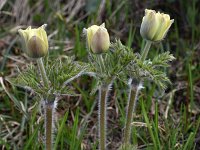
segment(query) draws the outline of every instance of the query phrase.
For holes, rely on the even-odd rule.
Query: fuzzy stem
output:
[[[125,147],[128,143],[129,145],[130,140],[131,130],[131,124],[133,116],[134,111],[135,112],[137,104],[138,97],[140,90],[142,86],[142,81],[138,81],[140,82],[136,85],[136,87],[133,86],[131,82],[132,82],[132,78],[131,81],[129,85],[129,89],[128,104],[127,114],[125,126],[124,141]],[[148,54],[152,42],[150,41],[146,41],[146,43],[141,55],[141,59],[143,62],[146,58]]]
[[[49,88],[49,83],[46,73],[43,62],[42,58],[38,58],[40,59],[37,59],[37,64],[39,68],[41,74],[42,80],[43,82],[45,87]]]
[[[127,113],[126,120],[125,129],[124,142],[125,144],[129,144],[130,140],[131,130],[131,124],[133,116],[133,112],[135,111],[137,103],[139,91],[140,91],[141,83],[139,83],[134,89],[134,87],[130,85],[131,87],[130,86],[129,99]],[[136,87],[136,91],[135,89]]]
[[[152,41],[151,43],[151,41],[146,41],[146,43],[141,55],[141,59],[143,62],[146,58],[148,54],[149,50],[151,46]]]
[[[100,54],[100,60],[102,64],[101,63],[103,70],[103,72],[106,68],[104,62],[104,60],[102,56],[102,54]]]
[[[53,102],[46,102],[44,103],[45,115],[45,146],[46,150],[52,150],[53,144],[52,145],[53,141],[53,135],[52,137],[54,122],[54,118],[55,104],[54,106],[55,101]]]
[[[99,89],[99,115],[98,113],[99,117],[99,150],[106,150],[106,115],[107,117],[106,111],[106,107],[107,109],[106,105],[108,97],[111,84],[110,84],[107,86],[102,85]]]

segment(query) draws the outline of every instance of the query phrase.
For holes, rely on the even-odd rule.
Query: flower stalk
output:
[[[127,114],[126,118],[127,118],[125,126],[124,141],[125,145],[128,145],[130,140],[131,132],[131,124],[133,116],[134,111],[135,112],[138,99],[139,92],[142,87],[141,81],[140,83],[135,86],[135,87],[131,85],[133,83],[130,83],[129,88],[128,105],[126,106],[128,106],[127,110]]]
[[[109,85],[101,85],[101,87],[99,89],[99,110],[98,114],[99,120],[99,149],[102,150],[106,150],[106,122],[107,118],[106,120],[107,115],[106,111],[107,107],[107,102],[109,94],[110,88],[112,84],[111,82]]]
[[[40,71],[42,80],[45,87],[49,88],[49,83],[46,73],[44,66],[44,64],[42,58],[38,58],[40,59],[37,59],[37,63],[39,70]]]
[[[54,120],[55,104],[56,103],[54,99],[53,101],[46,101],[42,104],[44,104],[45,117],[44,115],[45,119],[45,149],[48,150],[52,150],[53,144],[53,132]],[[46,73],[44,65],[42,58],[38,58],[40,59],[37,59],[37,63],[41,76],[44,86],[45,87],[49,88],[49,81],[47,76]],[[45,94],[47,94],[46,92]]]
[[[138,97],[140,90],[142,87],[142,81],[139,81],[136,85],[136,86],[132,84],[133,79],[130,79],[129,84],[129,94],[128,98],[127,113],[125,126],[124,137],[124,141],[125,147],[129,145],[131,132],[131,124],[133,116],[134,111],[135,112],[137,105]],[[143,62],[146,58],[148,53],[151,46],[152,41],[146,41],[145,47],[144,48],[142,52],[141,59]]]
[[[52,102],[46,101],[44,102],[45,118],[45,149],[48,150],[52,150],[53,136],[54,121],[55,105],[56,102],[54,101]]]
[[[146,43],[141,55],[141,60],[144,61],[145,60],[147,56],[152,43],[151,41],[146,41]]]
[[[53,142],[53,128],[54,122],[53,124],[54,119],[55,103],[54,105],[55,101],[51,102],[52,101],[45,101],[44,103],[44,107],[45,115],[44,113],[45,121],[45,149],[48,150],[52,150]],[[42,58],[38,58],[40,59],[37,59],[37,64],[40,71],[41,76],[43,83],[45,87],[49,88],[49,81],[45,70],[44,65]]]

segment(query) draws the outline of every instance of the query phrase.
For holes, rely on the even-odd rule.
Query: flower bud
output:
[[[19,29],[18,31],[23,41],[24,49],[25,53],[31,58],[40,58],[45,56],[48,52],[48,41],[46,31],[44,29],[46,25],[44,25],[36,29],[31,29],[31,26],[30,26],[25,30]]]
[[[97,54],[105,52],[109,49],[110,44],[110,40],[109,35],[107,31],[107,29],[106,29],[104,24],[103,24],[100,26],[94,25],[90,27],[87,30],[86,28],[87,32],[87,35],[88,47],[92,52]]]
[[[143,18],[140,30],[140,33],[143,38],[150,41],[154,42],[162,40],[166,35],[170,27],[174,21],[173,19],[171,20],[170,21],[170,16],[167,14],[162,13],[158,12],[157,11],[157,14],[155,10],[150,10],[146,9],[145,12],[145,16]]]

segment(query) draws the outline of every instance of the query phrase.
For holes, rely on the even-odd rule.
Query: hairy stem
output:
[[[133,116],[134,111],[135,112],[137,104],[138,97],[140,90],[142,86],[142,81],[139,81],[137,85],[134,87],[131,82],[132,82],[132,78],[129,85],[129,94],[128,98],[127,113],[125,126],[124,139],[124,143],[125,145],[129,144],[130,140],[131,130],[131,124]],[[141,59],[143,62],[146,58],[148,54],[152,42],[150,41],[146,41],[146,43],[141,55]]]
[[[104,60],[102,56],[102,54],[100,54],[100,60],[102,64],[101,65],[104,71],[106,68],[104,62]]]
[[[54,113],[55,107],[54,109],[55,105],[53,104],[57,102],[53,101],[48,101],[44,100],[46,101],[42,104],[44,104],[45,118],[45,149],[48,150],[52,150],[53,140],[52,135],[53,129]],[[37,63],[41,76],[44,86],[45,87],[49,88],[49,80],[48,80],[44,66],[44,64],[42,58],[38,58],[40,59],[37,59]],[[48,93],[44,93],[43,97],[45,94],[45,100],[46,98],[46,94]]]
[[[129,99],[127,111],[126,122],[125,126],[124,141],[125,144],[129,144],[130,140],[131,130],[131,124],[133,116],[133,112],[135,111],[137,103],[139,92],[141,87],[141,83],[140,83],[135,86],[137,87],[134,87],[130,85],[131,86],[130,88]]]
[[[106,150],[106,115],[107,117],[106,111],[106,107],[107,109],[106,105],[109,93],[110,87],[113,84],[111,84],[104,86],[103,84],[99,89],[99,115],[98,113],[99,117],[99,149],[102,150]]]
[[[146,41],[146,43],[141,55],[141,59],[143,62],[146,58],[148,54],[149,50],[151,46],[152,41],[151,43],[151,41]]]
[[[45,146],[46,150],[52,150],[53,144],[52,145],[53,141],[53,138],[52,134],[53,135],[54,119],[55,103],[54,105],[55,101],[52,102],[44,102],[45,116]]]
[[[38,58],[40,59],[37,59],[37,64],[39,68],[41,75],[44,86],[48,88],[49,86],[49,81],[47,77],[43,62],[42,58]]]

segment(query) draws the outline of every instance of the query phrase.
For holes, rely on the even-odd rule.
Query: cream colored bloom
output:
[[[18,31],[23,41],[24,46],[24,50],[27,55],[32,58],[37,58],[44,57],[48,52],[48,41],[46,31],[44,29],[46,25],[42,25],[42,26],[36,29],[32,29],[30,25],[26,30],[19,29]]]
[[[109,48],[110,44],[110,40],[109,35],[107,31],[107,29],[106,29],[104,24],[103,24],[99,26],[95,25],[93,25],[87,29],[86,28],[87,33],[87,37],[88,47],[93,53],[101,53],[106,52]]]
[[[170,21],[170,16],[167,14],[162,13],[158,12],[157,11],[157,14],[155,10],[151,10],[145,9],[145,16],[143,18],[140,30],[140,33],[143,38],[150,41],[159,41],[163,39],[166,35],[170,27],[174,21],[173,19],[171,20]]]

